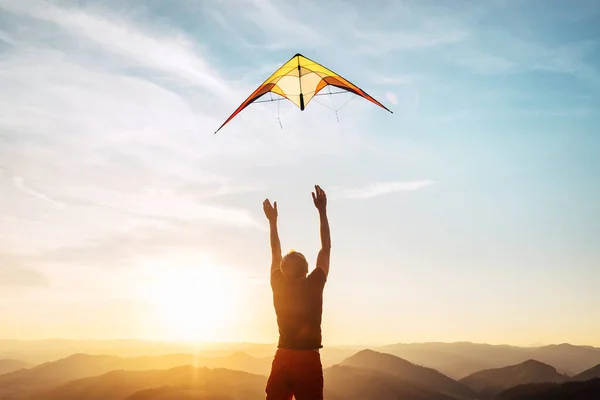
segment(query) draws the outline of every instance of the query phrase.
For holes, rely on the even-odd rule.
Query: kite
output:
[[[357,95],[392,113],[393,112],[358,87],[341,76],[318,63],[298,53],[278,69],[249,96],[217,130],[215,134],[244,109],[267,93],[274,93],[292,102],[303,111],[312,99],[325,87],[332,86]]]

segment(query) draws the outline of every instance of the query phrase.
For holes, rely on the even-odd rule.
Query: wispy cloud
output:
[[[343,197],[353,199],[366,199],[399,192],[414,191],[433,185],[435,181],[429,180],[419,180],[417,181],[399,181],[377,182],[367,186],[354,188],[339,188],[334,191],[334,196],[339,197]]]
[[[49,278],[42,273],[34,269],[28,267],[22,264],[17,256],[0,253],[0,286],[4,290],[16,287],[45,286],[49,284]]]
[[[597,85],[600,85],[600,71],[586,60],[588,56],[596,52],[600,43],[588,40],[554,45],[530,39],[525,39],[503,30],[490,30],[479,35],[469,42],[469,46],[453,50],[450,58],[454,64],[465,68],[474,73],[487,75],[512,74],[528,72],[545,71],[574,76]],[[495,42],[493,48],[484,45],[489,42]]]
[[[423,32],[371,31],[359,31],[355,34],[357,38],[365,44],[360,45],[358,51],[366,55],[380,56],[390,52],[403,50],[420,49],[428,48],[460,42],[468,36],[466,32],[458,30],[453,31]]]
[[[47,202],[59,207],[64,207],[64,203],[55,200],[43,193],[37,191],[31,188],[26,185],[23,178],[16,175],[13,179],[13,183],[16,188],[30,195]]]
[[[396,105],[398,104],[398,99],[396,95],[392,92],[389,91],[385,93],[385,96],[388,101],[393,104]]]
[[[374,74],[371,79],[372,82],[376,84],[387,85],[406,85],[415,82],[416,76],[412,74],[390,75],[388,76],[380,74]]]
[[[277,122],[277,109],[257,106],[248,110],[217,137],[212,134],[240,99],[248,95],[255,86],[233,85],[212,68],[203,48],[189,34],[159,26],[143,26],[106,7],[72,8],[49,2],[9,2],[0,0],[0,7],[11,12],[15,22],[1,27],[7,40],[20,43],[4,54],[0,62],[0,158],[6,169],[0,182],[3,207],[1,240],[15,250],[30,254],[64,248],[76,248],[87,243],[114,243],[109,239],[126,232],[132,235],[155,226],[166,227],[162,239],[169,242],[168,235],[180,238],[179,228],[190,224],[209,231],[222,226],[243,230],[265,230],[264,222],[242,200],[265,188],[264,175],[253,175],[247,166],[272,163],[280,166],[301,160],[305,153],[347,155],[349,148],[361,149],[353,127],[359,112],[343,117],[348,127],[341,131],[331,110],[315,106],[305,113],[293,112],[282,118],[285,128],[283,136]],[[225,95],[235,92],[229,98],[216,100],[215,91]],[[45,46],[42,39],[52,36],[52,46]],[[187,84],[172,88],[171,83],[178,80]],[[17,28],[26,21],[28,28],[24,33]],[[167,79],[154,80],[157,70]]]
[[[0,7],[17,14],[53,23],[76,38],[85,38],[101,46],[104,50],[128,58],[133,65],[166,72],[193,84],[199,85],[209,90],[215,95],[226,96],[231,94],[231,89],[223,78],[202,58],[198,56],[201,50],[188,38],[180,32],[159,32],[147,31],[125,20],[120,16],[106,8],[85,11],[75,8],[57,6],[49,2],[38,2],[24,1],[20,2],[2,1]]]
[[[230,179],[224,171],[222,163],[232,162],[245,148],[235,148],[229,140],[214,141],[209,132],[221,121],[210,112],[217,108],[214,93],[231,94],[229,83],[211,68],[191,39],[179,32],[144,28],[107,9],[62,7],[48,2],[2,2],[0,8],[11,12],[15,22],[2,27],[4,38],[20,44],[6,51],[0,63],[0,133],[0,158],[5,169],[0,184],[2,196],[2,241],[16,251],[30,253],[71,246],[112,236],[123,230],[185,221],[204,226],[224,225],[264,229],[244,207],[217,203],[213,197],[253,192],[260,189],[260,182]],[[186,96],[150,80],[147,74],[130,74],[127,69],[134,66],[183,81],[210,95],[200,97]],[[19,21],[27,21],[27,32],[15,30]],[[42,46],[41,39],[52,35],[52,46]],[[231,151],[222,155],[222,149],[228,145]]]

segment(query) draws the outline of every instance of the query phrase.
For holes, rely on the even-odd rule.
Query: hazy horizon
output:
[[[313,269],[319,245],[318,217],[309,193],[317,183],[328,192],[332,243],[331,270],[324,294],[323,345],[453,342],[525,345],[570,343],[600,347],[599,289],[600,233],[600,134],[600,61],[597,35],[599,3],[525,2],[387,2],[377,9],[358,2],[305,3],[298,8],[272,0],[195,2],[178,0],[166,6],[158,2],[0,0],[0,333],[0,338],[30,339],[55,337],[276,343],[278,334],[269,283],[270,249],[262,202],[267,197],[278,202],[283,251],[293,248],[304,253]],[[301,112],[290,102],[251,105],[214,136],[214,131],[263,80],[297,52],[343,75],[394,111],[393,115],[358,97],[335,114],[329,107],[342,106],[344,97],[324,96]]]
[[[107,337],[103,338],[99,337],[92,337],[80,338],[64,336],[65,337],[43,337],[33,338],[0,337],[0,341],[37,342],[49,342],[53,341],[76,342],[121,342],[169,344],[196,346],[204,345],[205,346],[253,345],[262,346],[277,346],[277,341],[259,341],[233,340],[229,341],[209,340],[162,339],[147,339],[120,337]],[[589,347],[595,347],[600,349],[600,345],[596,344],[571,342],[553,342],[543,343],[539,342],[524,344],[504,342],[476,342],[465,340],[449,341],[433,340],[431,341],[422,341],[402,342],[398,341],[384,342],[353,342],[341,343],[331,342],[327,344],[327,348],[378,348],[383,346],[396,345],[444,344],[466,344],[531,348],[566,345]]]

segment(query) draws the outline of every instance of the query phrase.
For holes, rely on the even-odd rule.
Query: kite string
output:
[[[280,117],[280,105],[278,100],[277,105],[277,118],[281,129],[283,129],[282,123]],[[269,92],[271,100],[272,101],[276,101],[273,98],[272,92]]]
[[[338,110],[340,110],[347,105],[350,101],[354,100],[357,96],[353,94],[351,98],[350,96],[350,99],[349,99],[344,103],[342,105]],[[337,111],[336,112],[337,114]]]
[[[338,108],[336,108],[333,99],[332,100],[333,107],[331,107],[319,101],[315,98],[316,96],[313,97],[313,100],[319,104],[334,111],[336,115],[337,121],[340,122],[339,117],[338,111],[339,111],[343,108],[351,101],[358,96],[354,95],[356,94],[351,94],[353,95]],[[328,87],[329,93],[331,95],[336,94],[336,93],[332,93],[330,87]],[[342,92],[337,92],[337,93],[341,93]]]
[[[278,116],[277,116],[280,126],[281,129],[283,129],[282,123],[280,117],[280,102],[277,102],[277,106]]]
[[[328,85],[329,95],[330,93],[331,102],[335,112],[336,118],[339,124],[340,121],[339,120],[338,110],[336,109],[334,101],[331,90],[331,86]]]

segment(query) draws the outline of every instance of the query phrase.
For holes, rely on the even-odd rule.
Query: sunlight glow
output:
[[[172,340],[196,341],[203,340],[217,340],[225,334],[235,320],[237,305],[240,295],[241,286],[230,270],[216,265],[205,259],[199,261],[182,264],[178,262],[164,263],[153,268],[152,278],[145,290],[147,296],[155,311],[157,320],[163,327],[162,331]]]

